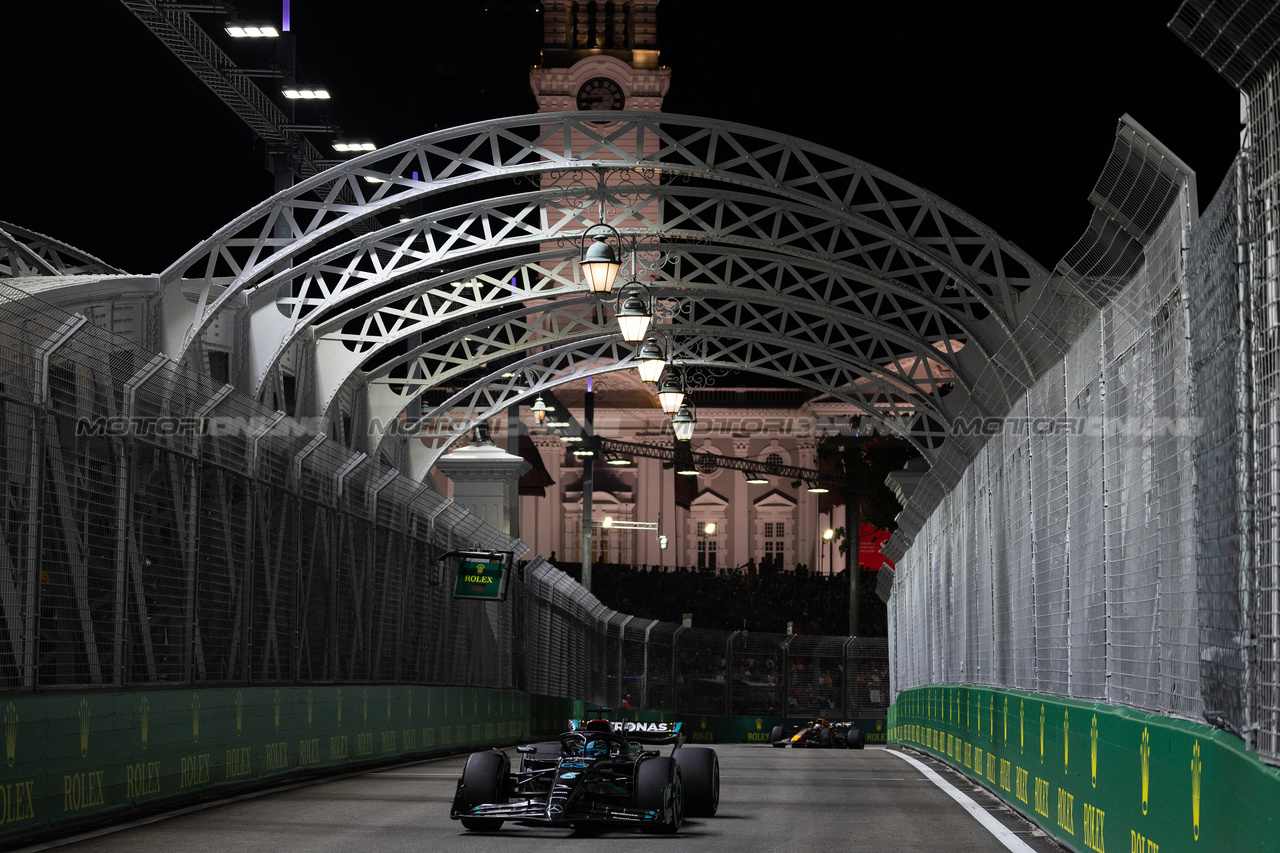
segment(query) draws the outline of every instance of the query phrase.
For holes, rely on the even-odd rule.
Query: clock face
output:
[[[619,110],[623,108],[624,96],[619,84],[610,78],[602,77],[596,77],[587,81],[579,90],[577,96],[577,107],[581,110]]]

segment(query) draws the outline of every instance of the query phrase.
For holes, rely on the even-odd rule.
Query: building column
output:
[[[509,535],[518,535],[519,527],[518,481],[521,475],[531,469],[530,464],[518,456],[510,454],[493,444],[485,429],[477,429],[477,440],[467,447],[450,452],[439,459],[435,465],[453,482],[453,499],[459,505],[469,510],[485,522]]]

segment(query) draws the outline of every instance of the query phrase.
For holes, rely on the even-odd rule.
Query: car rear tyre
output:
[[[864,738],[860,730],[856,727],[852,727],[847,731],[846,740],[847,748],[858,749],[862,749],[865,743]]]
[[[694,817],[713,817],[718,809],[720,786],[718,755],[713,748],[677,748],[675,756],[680,767],[685,800],[684,809],[686,815]]]
[[[830,729],[824,728],[819,731],[818,738],[819,746],[826,748],[830,748],[834,745]]]
[[[505,802],[503,790],[509,766],[506,756],[499,752],[483,752],[470,755],[464,766],[456,805],[463,810],[480,805]],[[466,829],[476,831],[494,831],[500,829],[504,821],[500,819],[478,818],[462,818],[461,823]]]
[[[777,725],[771,730],[770,739],[771,745],[775,747],[783,747],[785,744],[785,738],[783,726]]]
[[[656,812],[664,815],[664,822],[642,824],[642,832],[673,834],[678,832],[683,821],[684,803],[684,793],[679,765],[673,757],[654,757],[640,762],[636,769],[634,804],[639,810]]]

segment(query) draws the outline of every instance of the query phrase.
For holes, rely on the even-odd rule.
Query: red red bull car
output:
[[[584,722],[574,720],[558,741],[518,746],[519,768],[513,771],[509,757],[501,750],[474,753],[466,760],[449,815],[470,831],[496,831],[507,821],[534,826],[633,828],[645,832],[678,833],[685,816],[711,817],[719,807],[719,759],[712,748],[683,747],[682,723],[613,722],[597,719]],[[671,745],[671,754],[663,756],[655,747]]]
[[[781,725],[773,727],[770,737],[771,746],[780,748],[787,747],[845,748],[861,749],[865,747],[866,737],[855,724],[850,722],[829,722],[821,717],[802,726],[785,727]]]

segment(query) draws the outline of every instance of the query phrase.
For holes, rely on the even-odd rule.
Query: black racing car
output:
[[[789,732],[781,724],[772,729],[770,740],[772,746],[780,748],[789,746],[793,747],[844,748],[862,749],[865,745],[865,736],[855,724],[850,722],[841,722],[829,723],[821,717],[802,726],[792,726]]]
[[[470,755],[464,766],[449,815],[471,831],[494,831],[506,821],[538,826],[637,828],[644,832],[677,833],[685,816],[714,816],[719,804],[719,758],[712,748],[683,747],[682,723],[625,723],[596,719],[583,724],[575,720],[557,742],[536,743],[518,747],[520,767],[513,773],[507,754],[499,749]],[[651,746],[672,745],[671,755],[665,756]]]

